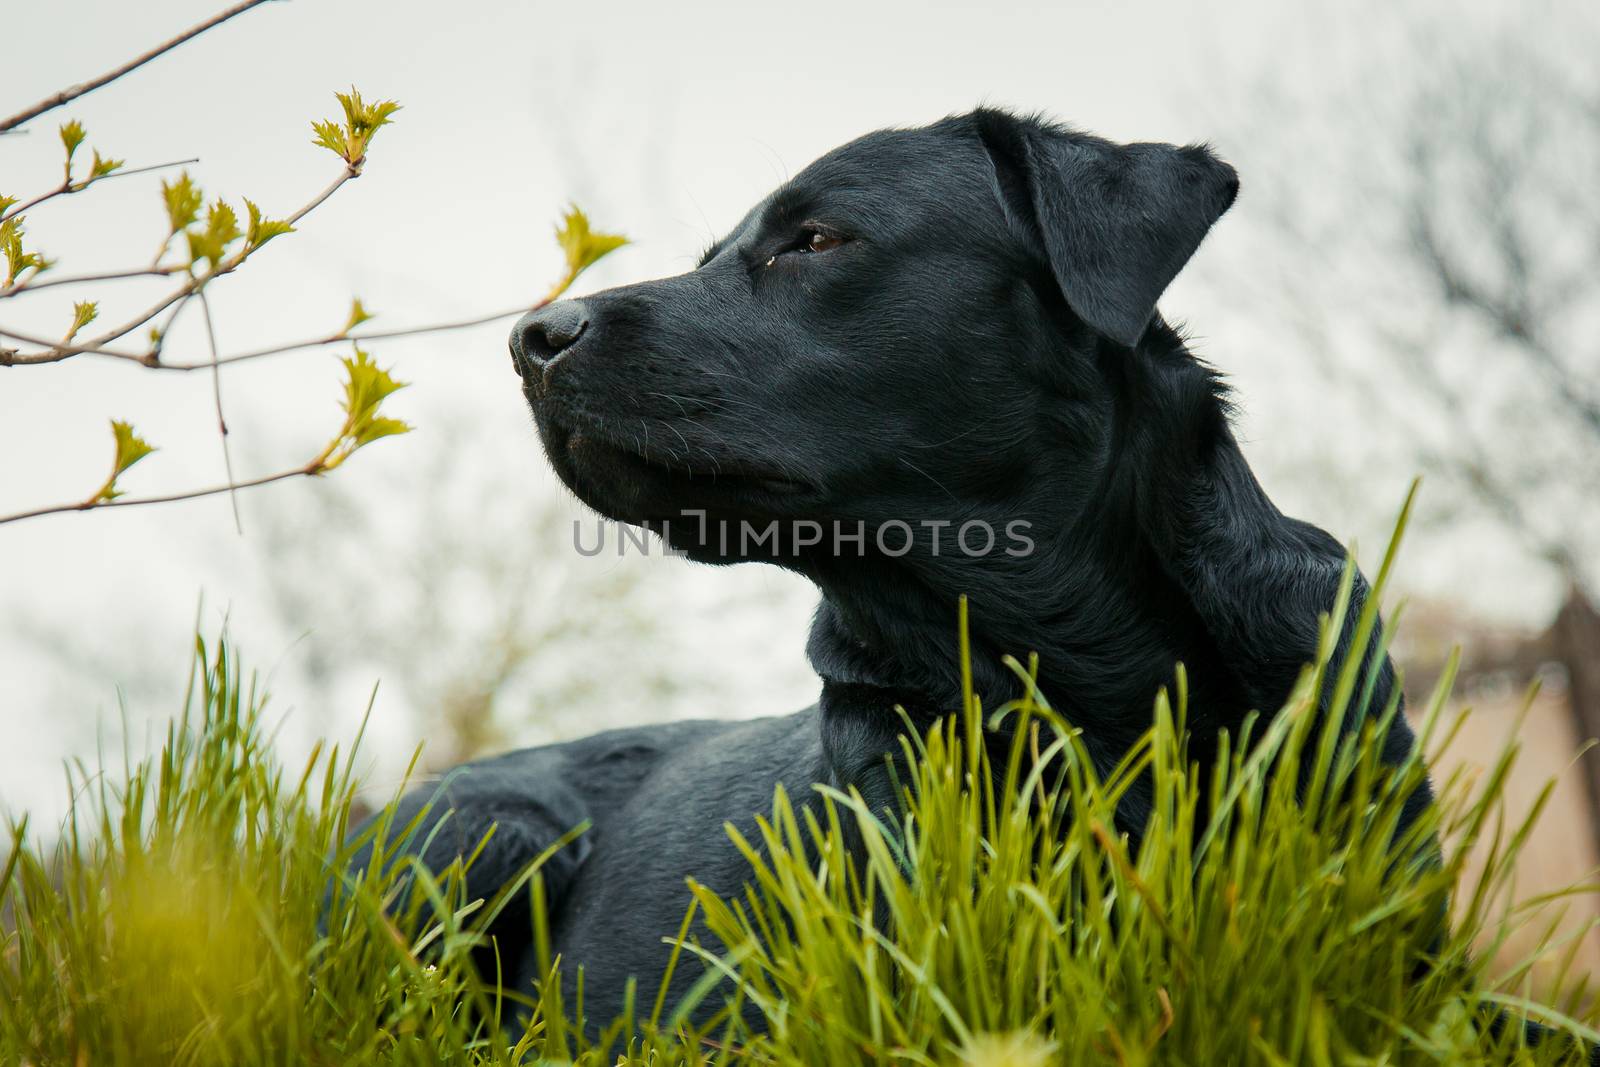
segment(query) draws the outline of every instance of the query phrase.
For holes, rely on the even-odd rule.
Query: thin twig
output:
[[[181,266],[170,266],[107,272],[103,273],[56,277],[37,282],[31,280],[6,288],[0,288],[0,299],[17,295],[21,293],[58,286],[122,280],[140,277],[168,277],[185,269]]]
[[[0,335],[41,347],[39,352],[21,353],[0,348],[0,366],[33,365],[58,362],[77,355],[92,353],[153,365],[149,356],[109,350],[105,346],[143,325],[175,303],[192,295],[212,280],[236,270],[253,252],[246,247],[205,275],[193,276],[154,305],[121,325],[81,344],[65,344],[42,341],[0,326]],[[346,182],[360,176],[362,160],[347,165],[341,174],[311,200],[284,220],[292,226],[324,202]]]
[[[321,469],[314,463],[306,466],[240,482],[159,496],[143,497],[120,497],[109,500],[87,501],[51,506],[0,517],[0,525],[43,515],[59,513],[172,502],[202,498],[223,493],[246,489],[301,476],[316,476]]]
[[[84,354],[93,354],[141,363],[148,362],[148,355],[101,347],[91,348],[85,346],[63,345],[0,325],[0,337],[27,344],[40,346],[48,350],[40,353],[28,353],[0,348],[0,367],[16,365],[22,366],[56,362],[73,355]],[[60,353],[61,348],[67,350],[64,354]]]
[[[148,363],[149,355],[107,348],[97,344],[59,344],[0,325],[0,337],[44,348],[39,352],[18,352],[0,348],[0,366],[24,366],[52,363],[83,354],[93,354],[140,363]],[[119,336],[145,323],[182,297],[192,296],[192,281],[144,314],[140,321],[120,331]]]
[[[187,159],[126,169],[120,169],[96,176],[92,176],[77,184],[67,181],[52,189],[10,209],[0,216],[0,223],[21,215],[34,207],[60,196],[77,194],[106,180],[142,174],[200,162],[197,156]]]
[[[25,213],[34,207],[47,201],[57,196],[64,195],[71,190],[68,183],[63,182],[63,184],[38,195],[31,199],[15,205],[0,215],[0,222],[8,221]]]
[[[223,409],[220,368],[218,364],[219,351],[208,300],[203,289],[195,294],[201,307],[209,347],[212,357],[212,368],[213,392],[227,480],[231,487],[235,481],[228,438],[229,432]],[[242,536],[242,521],[239,511],[237,493],[230,493],[230,500],[236,527],[236,532]]]
[[[297,223],[336,192],[345,183],[360,176],[364,159],[347,165],[345,170],[321,192],[309,202],[284,220],[291,225]]]
[[[6,133],[39,116],[120,78],[191,39],[260,4],[266,0],[244,0],[242,2],[185,31],[172,39],[137,57],[124,65],[94,79],[71,86],[0,122],[0,134]]]
[[[173,306],[166,319],[155,331],[150,352],[142,361],[147,367],[153,361],[159,359],[166,342],[177,319],[190,301],[185,299]]]
[[[1472,280],[1445,249],[1430,215],[1421,205],[1414,210],[1411,230],[1414,247],[1440,286],[1447,303],[1463,306],[1477,313],[1502,340],[1517,347],[1542,372],[1555,395],[1591,431],[1600,436],[1600,403],[1585,393],[1571,370],[1540,334],[1534,317],[1517,298],[1498,294]],[[1512,237],[1501,235],[1498,248],[1506,263],[1507,272],[1514,278],[1526,272],[1525,255]]]
[[[541,302],[530,305],[523,305],[464,320],[380,331],[368,331],[357,334],[341,332],[310,340],[280,345],[223,357],[217,361],[218,365],[226,365],[293,351],[348,342],[353,343],[464,329],[523,314],[543,306]],[[164,361],[150,365],[155,369],[187,372],[212,367],[211,362],[170,363]]]
[[[298,342],[283,344],[221,357],[214,365],[223,366],[289,352],[344,343],[357,343],[465,329],[524,314],[544,306],[548,301],[540,301],[462,320],[386,330],[357,333],[337,333]],[[142,364],[150,369],[183,372],[210,369],[214,364],[209,360],[176,363],[160,360],[149,355],[112,349],[86,349],[83,354],[103,356]],[[49,342],[0,327],[0,335],[29,344],[48,346]],[[31,361],[19,354],[9,360],[23,366]],[[0,353],[0,366],[5,366],[9,359]]]

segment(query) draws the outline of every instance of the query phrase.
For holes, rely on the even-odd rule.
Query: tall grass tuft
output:
[[[1528,994],[1533,960],[1493,977],[1472,944],[1500,942],[1529,912],[1511,891],[1513,868],[1535,816],[1512,823],[1501,800],[1517,747],[1509,744],[1480,783],[1452,777],[1432,811],[1402,827],[1401,809],[1427,773],[1423,757],[1385,767],[1378,742],[1393,705],[1361,718],[1370,689],[1356,662],[1330,674],[1337,626],[1325,625],[1322,648],[1281,711],[1227,742],[1205,775],[1187,757],[1184,681],[1156,700],[1151,729],[1115,768],[1096,768],[1077,731],[1043,696],[1029,667],[1013,662],[1027,695],[989,712],[970,691],[960,712],[903,740],[901,812],[872,811],[857,792],[778,793],[754,840],[728,829],[751,866],[745,892],[727,900],[691,882],[675,965],[705,970],[684,1004],[666,1004],[650,975],[640,983],[637,1011],[607,1027],[574,1021],[582,1005],[564,1003],[543,922],[534,933],[547,962],[537,988],[505,991],[471,965],[480,930],[510,893],[530,893],[542,914],[538,860],[494,901],[465,900],[461,865],[431,873],[396,856],[425,820],[382,820],[373,830],[374,874],[342,877],[355,754],[319,750],[293,778],[280,769],[261,728],[264,700],[227,648],[198,645],[189,699],[157,756],[73,776],[74,811],[50,843],[19,820],[1,873],[0,1062],[35,1064],[702,1064],[959,1064],[1000,1067],[1052,1064],[1539,1064],[1582,1061],[1576,1039],[1600,1041],[1588,978],[1562,967],[1540,1006]],[[1462,720],[1445,712],[1454,663],[1416,712],[1425,751],[1448,747]],[[1119,801],[1143,777],[1156,801],[1135,848],[1118,828]],[[1521,1026],[1495,1023],[1535,1017],[1566,1035],[1526,1048]],[[1333,692],[1327,719],[1366,723],[1353,733],[1319,728],[1322,692]],[[1463,857],[1484,840],[1489,860],[1470,876]],[[1575,945],[1544,938],[1541,950],[1571,961]],[[1378,595],[1368,598],[1356,630],[1373,625]]]
[[[0,973],[0,1062],[38,1064],[479,1063],[496,1007],[470,970],[468,916],[482,908],[460,900],[460,868],[433,876],[397,863],[389,874],[357,883],[330,881],[355,793],[353,755],[317,749],[297,776],[287,778],[267,744],[261,720],[266,697],[245,679],[225,642],[212,651],[199,640],[183,714],[171,723],[159,755],[113,768],[70,773],[73,809],[52,844],[40,845],[25,819],[12,824],[10,855],[0,873],[5,938]],[[399,913],[390,914],[409,877],[425,888]],[[439,902],[443,919],[420,917],[427,896]],[[384,826],[380,832],[398,841],[407,828]]]

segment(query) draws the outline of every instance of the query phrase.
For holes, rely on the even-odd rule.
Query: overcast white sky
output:
[[[636,241],[583,280],[591,288],[689,269],[698,250],[775,183],[833,145],[880,125],[919,123],[984,102],[1043,110],[1120,140],[1211,140],[1235,160],[1249,156],[1211,127],[1280,51],[1327,59],[1292,68],[1298,91],[1344,77],[1366,31],[1346,18],[1261,0],[1221,5],[1182,3],[503,3],[484,0],[287,0],[262,7],[0,143],[0,191],[14,196],[45,188],[58,177],[57,121],[81,118],[95,147],[134,166],[199,155],[192,172],[207,189],[254,199],[271,215],[291,211],[336,173],[337,161],[309,143],[308,121],[334,112],[333,90],[352,85],[405,106],[373,148],[367,173],[214,293],[221,347],[230,351],[325,333],[341,324],[353,294],[393,327],[524,304],[548,285],[559,263],[548,233],[557,210],[570,197]],[[212,624],[227,609],[237,632],[253,634],[248,539],[236,536],[224,497],[198,503],[43,519],[0,528],[0,615],[14,624],[83,637],[90,658],[66,693],[31,644],[6,637],[0,652],[0,805],[55,807],[59,761],[90,746],[97,717],[114,717],[119,633],[168,649],[176,683],[198,597],[204,593]],[[0,513],[84,495],[102,480],[109,452],[105,420],[128,417],[163,450],[128,477],[128,490],[151,494],[221,479],[208,381],[83,359],[56,367],[0,372]],[[415,385],[393,405],[422,428],[360,456],[339,477],[351,481],[417,465],[431,412],[468,411],[500,446],[475,460],[491,475],[504,468],[504,493],[550,492],[497,326],[375,349]],[[52,0],[11,16],[1,113],[108,68],[216,10],[221,0]],[[767,570],[740,575],[661,560],[651,582],[735,583],[755,594],[740,610],[693,620],[703,646],[738,650],[704,663],[707,688],[732,687],[747,713],[784,712],[811,698],[800,650],[809,597]],[[224,384],[242,476],[304,461],[336,423],[334,360],[323,350],[239,368]],[[31,214],[30,233],[73,274],[147,260],[163,227],[154,176],[114,182]],[[1230,363],[1234,322],[1209,313],[1201,286],[1181,279],[1163,309],[1196,325],[1211,359],[1238,375],[1251,452],[1272,490],[1312,509],[1316,497],[1259,461],[1279,445],[1247,413],[1268,398],[1306,398],[1295,359]],[[44,295],[0,306],[7,324],[59,333],[66,305]],[[107,320],[150,301],[161,283],[129,282],[95,291]],[[252,496],[249,507],[294,507],[301,486],[291,482]],[[258,663],[297,655],[283,635],[261,632]],[[168,349],[178,359],[205,355],[190,331]],[[1396,469],[1378,489],[1398,499],[1412,471]],[[1314,515],[1342,538],[1356,533],[1327,513]],[[570,565],[568,545],[551,544],[551,566]],[[130,709],[130,721],[171,713],[168,707]],[[1462,6],[1464,18],[1493,15],[1496,4]],[[1230,239],[1226,221],[1201,256]],[[392,750],[415,742],[397,728]]]

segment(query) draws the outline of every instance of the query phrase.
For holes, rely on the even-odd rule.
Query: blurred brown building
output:
[[[1525,958],[1553,924],[1579,942],[1573,969],[1600,976],[1600,893],[1595,876],[1600,865],[1600,749],[1584,747],[1600,734],[1600,613],[1579,590],[1573,589],[1550,626],[1536,633],[1473,622],[1441,604],[1414,605],[1401,628],[1403,647],[1397,651],[1405,670],[1412,711],[1419,715],[1453,644],[1462,645],[1462,667],[1455,686],[1455,707],[1470,709],[1462,732],[1435,761],[1435,777],[1443,781],[1458,767],[1480,777],[1494,764],[1513,735],[1522,748],[1505,792],[1506,825],[1510,829],[1527,816],[1552,778],[1556,784],[1517,865],[1514,897],[1523,901],[1587,882],[1590,888],[1539,908],[1497,955],[1497,965],[1508,970]],[[1559,952],[1533,968],[1534,986],[1544,986],[1560,965]],[[1473,878],[1480,869],[1488,842],[1479,842]],[[1536,682],[1539,686],[1525,717],[1518,718]]]

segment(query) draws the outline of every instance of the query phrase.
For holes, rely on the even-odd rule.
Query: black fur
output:
[[[565,484],[600,513],[657,530],[693,558],[712,563],[765,558],[812,578],[822,593],[807,652],[823,682],[820,703],[788,718],[643,726],[467,765],[448,787],[463,830],[427,854],[436,863],[496,818],[503,829],[472,872],[473,888],[487,896],[572,821],[591,820],[585,848],[553,878],[551,933],[568,969],[585,966],[588,1017],[602,1020],[620,1008],[628,975],[651,994],[687,902],[686,876],[733,894],[748,870],[722,831],[728,819],[748,830],[780,782],[799,799],[816,783],[861,785],[876,802],[893,800],[883,764],[901,727],[896,704],[923,722],[960,704],[953,624],[958,595],[970,597],[976,685],[991,707],[1017,691],[1000,655],[1038,653],[1045,690],[1078,726],[1097,761],[1110,766],[1149,725],[1153,698],[1183,661],[1190,675],[1194,758],[1253,709],[1275,711],[1316,648],[1319,614],[1332,607],[1346,554],[1329,534],[1279,513],[1252,475],[1229,428],[1227,399],[1217,377],[1155,312],[1156,300],[1236,196],[1236,173],[1204,147],[1115,144],[1036,119],[982,109],[922,128],[875,132],[825,155],[762,202],[688,274],[610,290],[530,314],[512,334],[513,355],[549,458]],[[802,519],[866,529],[864,550],[807,545],[783,526],[774,553],[722,543],[718,530]],[[1024,521],[1033,552],[972,557],[954,549],[953,531],[975,519],[999,531]],[[496,933],[524,983],[531,978],[526,913],[504,918]],[[917,542],[904,556],[880,551],[872,534],[897,520],[910,525]],[[1124,831],[1137,835],[1149,808],[1137,790],[1123,811]],[[1386,742],[1395,761],[1410,751],[1413,735],[1398,716]],[[1394,673],[1385,663],[1372,706],[1388,701]],[[842,243],[808,252],[813,232]],[[696,977],[693,966],[678,973],[676,993]],[[705,511],[705,531],[683,511]]]

